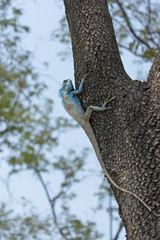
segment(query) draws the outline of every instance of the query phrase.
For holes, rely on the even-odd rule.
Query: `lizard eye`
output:
[[[71,80],[67,79],[68,80],[64,80],[63,83],[64,86],[69,85],[69,84]]]
[[[63,86],[64,89],[67,85],[68,80],[64,80],[63,83],[62,87]]]

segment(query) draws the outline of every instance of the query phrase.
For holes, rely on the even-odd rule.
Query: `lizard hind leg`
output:
[[[115,100],[115,97],[113,97],[111,98],[106,100],[101,107],[96,106],[92,106],[92,105],[88,107],[86,112],[84,116],[84,119],[85,121],[89,121],[91,117],[93,111],[103,111],[107,109],[111,109],[111,107],[106,107],[107,104],[113,100]]]
[[[106,105],[110,102],[116,98],[114,97],[112,97],[112,98],[104,102],[102,106],[101,107],[97,106],[93,106],[91,105],[88,107],[86,112],[84,118],[85,121],[89,121],[93,111],[103,111],[107,109],[111,109],[111,107],[106,107]]]

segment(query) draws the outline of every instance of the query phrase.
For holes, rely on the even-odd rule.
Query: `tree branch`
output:
[[[123,225],[124,227],[122,220],[119,226],[118,230],[113,240],[118,240],[119,235],[122,229],[123,229]]]
[[[144,55],[141,54],[136,53],[138,52],[133,51],[130,49],[128,49],[130,48],[119,43],[119,47],[124,49],[128,51],[138,57],[142,57]]]
[[[148,22],[146,27],[148,30],[151,22],[151,4],[150,0],[147,0],[147,4],[148,4],[147,8],[148,12]]]
[[[87,79],[89,85],[91,78],[96,71],[97,75],[96,81],[97,79],[101,81],[102,77],[98,77],[97,69],[100,69],[101,74],[104,78],[106,72],[108,72],[108,79],[110,74],[112,78],[113,76],[114,82],[118,75],[126,75],[120,56],[113,28],[112,20],[108,10],[108,6],[104,0],[91,0],[82,1],[78,0],[77,2],[69,0],[64,0],[66,10],[67,18],[71,35],[74,62],[75,76],[76,80],[82,78],[84,74],[88,73],[91,77]],[[100,59],[100,55],[103,51],[103,57]],[[77,5],[81,10],[82,11],[77,11]],[[96,20],[94,25],[93,22],[96,15]],[[87,23],[83,20],[87,18]],[[106,18],[108,19],[106,22]],[[93,78],[92,81],[93,84]]]
[[[126,21],[126,23],[130,31],[137,40],[149,48],[150,48],[150,45],[136,34],[135,30],[133,28],[128,16],[126,11],[125,11],[123,6],[121,2],[119,0],[115,0],[117,3],[123,14],[124,18]]]
[[[148,78],[148,82],[151,89],[152,94],[151,95],[153,101],[155,99],[158,104],[157,107],[159,107],[159,103],[158,103],[160,100],[160,51],[159,51],[156,56],[150,70]]]
[[[53,217],[54,223],[58,230],[60,234],[63,238],[63,239],[68,240],[69,240],[65,233],[64,233],[63,229],[58,222],[56,213],[55,208],[56,200],[59,199],[62,193],[61,192],[57,194],[54,198],[51,198],[51,197],[48,190],[46,185],[40,172],[41,171],[35,170],[36,173],[41,183],[47,197],[48,201],[50,204]]]
[[[2,131],[0,131],[0,135],[2,135],[8,132],[9,132],[10,128],[8,127]]]
[[[70,28],[72,41],[76,84],[78,85],[82,76],[88,72],[83,92],[79,96],[80,101],[85,111],[90,104],[99,104],[109,95],[115,96],[116,100],[113,105],[111,112],[107,111],[102,115],[94,113],[91,122],[95,136],[100,147],[102,159],[104,166],[114,181],[120,186],[130,191],[138,196],[148,205],[152,212],[148,212],[135,198],[123,194],[112,186],[117,201],[119,205],[121,217],[125,223],[127,234],[127,239],[136,239],[137,235],[139,239],[152,238],[153,232],[159,234],[159,228],[158,222],[159,214],[159,206],[158,201],[160,194],[160,190],[157,177],[159,173],[158,163],[155,159],[156,154],[159,154],[158,148],[159,140],[159,117],[154,114],[150,100],[150,89],[146,82],[132,81],[126,73],[121,62],[113,29],[111,17],[108,11],[107,5],[105,0],[64,0],[66,13]],[[128,23],[133,33],[137,37],[129,21]],[[157,120],[157,130],[153,125]],[[143,228],[141,224],[142,223],[147,227]],[[154,115],[153,122],[150,121]],[[154,155],[155,148],[157,151]],[[159,100],[157,104],[159,107]]]

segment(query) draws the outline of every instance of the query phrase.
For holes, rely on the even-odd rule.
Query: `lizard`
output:
[[[116,184],[107,171],[103,162],[102,159],[99,146],[96,138],[91,125],[90,122],[90,118],[92,114],[93,111],[103,111],[107,109],[110,109],[110,107],[106,107],[107,104],[112,101],[116,99],[113,97],[104,102],[102,106],[101,107],[97,106],[92,106],[92,105],[88,107],[86,112],[85,113],[83,109],[79,99],[77,95],[81,93],[83,86],[84,82],[84,78],[81,82],[78,89],[76,90],[73,85],[71,79],[66,79],[68,80],[64,80],[61,88],[59,91],[64,107],[72,118],[80,125],[85,132],[89,139],[94,149],[96,155],[105,175],[105,177],[107,177],[109,181],[114,187],[123,192],[131,195],[141,202],[150,212],[152,210],[151,209],[144,201],[131,191],[124,189]]]

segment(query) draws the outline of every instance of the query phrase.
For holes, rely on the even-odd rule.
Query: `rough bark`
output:
[[[114,188],[113,189],[115,196],[119,206],[119,212],[127,232],[126,238],[130,240],[145,240],[160,239],[160,54],[158,54],[150,71],[149,77],[147,82],[143,82],[135,80],[131,80],[125,71],[122,63],[117,45],[111,19],[106,2],[105,0],[64,0],[65,7],[71,35],[74,61],[75,79],[76,85],[78,86],[83,76],[88,73],[85,83],[84,89],[82,93],[79,97],[85,110],[90,105],[101,105],[108,96],[115,96],[117,100],[111,103],[112,109],[102,113],[94,113],[91,120],[91,124],[95,133],[107,171],[118,185],[138,195],[152,210],[150,213],[137,199]]]

